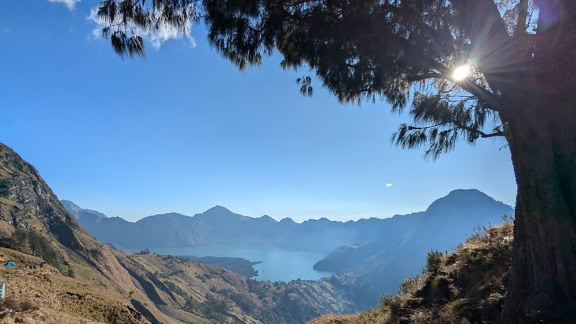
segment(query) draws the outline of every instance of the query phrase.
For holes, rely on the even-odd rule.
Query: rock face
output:
[[[78,222],[66,210],[60,203],[53,193],[40,176],[35,168],[25,162],[13,151],[4,145],[0,143],[0,185],[2,189],[0,193],[1,205],[0,219],[7,225],[17,229],[27,229],[36,226],[44,227],[62,246],[74,249],[85,249],[77,234],[83,233]]]
[[[109,248],[96,240],[82,228],[74,216],[67,211],[33,166],[26,162],[10,148],[0,142],[0,245],[22,252],[40,257],[60,271],[63,275],[76,278],[86,283],[100,287],[107,287],[120,296],[131,296],[145,306],[151,314],[150,318],[160,318],[164,319],[168,318],[160,312],[148,298],[132,281],[129,273],[118,261]]]

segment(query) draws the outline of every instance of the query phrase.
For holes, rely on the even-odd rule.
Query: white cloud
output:
[[[392,187],[394,185],[391,183],[387,183],[384,185],[388,188]]]
[[[189,35],[185,35],[177,28],[171,25],[162,24],[157,28],[145,30],[134,26],[134,30],[155,48],[158,49],[167,41],[172,40],[180,40],[184,39],[188,41],[192,47],[196,46],[194,38]],[[94,38],[100,38],[102,28],[106,26],[106,23],[101,20],[97,15],[97,9],[92,9],[88,18],[90,20],[96,24],[96,27],[93,29],[92,34]],[[191,31],[192,23],[191,21],[188,21],[186,28]]]
[[[73,10],[75,6],[81,0],[48,0],[49,2],[58,3],[64,4],[64,5],[68,7],[69,10]]]

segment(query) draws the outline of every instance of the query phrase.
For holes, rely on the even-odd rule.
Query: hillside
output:
[[[343,293],[327,282],[307,281],[300,280],[287,283],[273,283],[252,280],[225,269],[201,263],[183,262],[180,258],[153,254],[119,255],[119,261],[126,268],[157,306],[165,313],[178,320],[188,323],[199,323],[208,319],[215,323],[302,323],[322,314],[331,313],[349,313],[355,310],[354,305]]]
[[[469,238],[466,243],[461,245],[453,252],[445,254],[441,252],[428,253],[426,267],[420,276],[405,279],[396,296],[388,295],[383,298],[380,307],[374,308],[367,312],[347,316],[329,315],[311,321],[310,324],[361,324],[366,323],[401,324],[496,323],[503,306],[503,298],[506,293],[506,283],[509,278],[513,233],[512,225],[507,223],[500,226],[488,229],[484,235],[477,234]]]
[[[355,308],[343,291],[326,282],[308,281],[296,281],[286,284],[274,284],[267,282],[258,282],[222,268],[173,257],[160,256],[153,254],[130,254],[112,249],[96,240],[81,227],[76,218],[108,219],[105,215],[77,208],[74,215],[67,211],[35,169],[7,146],[0,144],[0,246],[0,255],[16,261],[17,267],[0,269],[3,281],[7,283],[7,297],[10,302],[6,309],[0,311],[0,320],[7,323],[15,321],[69,323],[113,322],[128,323],[235,323],[240,322],[263,323],[301,323],[325,313],[353,312]]]
[[[418,217],[419,219],[409,231],[396,233],[389,236],[383,236],[379,241],[360,244],[349,245],[338,248],[316,264],[314,269],[339,273],[331,279],[332,283],[355,288],[349,292],[353,294],[359,309],[366,309],[373,306],[384,293],[395,293],[397,288],[406,277],[415,275],[424,267],[427,253],[432,250],[446,251],[453,249],[469,235],[473,234],[474,228],[501,223],[504,215],[510,215],[514,212],[510,207],[497,201],[478,190],[454,190],[446,196],[437,200],[424,212],[414,215],[403,217]]]
[[[77,279],[62,275],[57,269],[45,263],[43,259],[5,248],[0,248],[0,255],[9,260],[14,260],[18,266],[12,268],[0,267],[0,278],[7,286],[7,296],[5,302],[0,305],[0,323],[47,323],[62,324],[114,322],[121,323],[150,323],[144,316],[133,307],[129,300],[112,290],[90,284],[83,280]]]

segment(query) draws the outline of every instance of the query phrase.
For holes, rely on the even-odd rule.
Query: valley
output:
[[[352,222],[335,222],[323,219],[298,223],[288,220],[277,221],[267,216],[256,218],[240,215],[219,206],[192,217],[173,213],[148,217],[134,223],[82,208],[69,201],[60,202],[35,169],[7,146],[0,144],[0,180],[3,190],[0,199],[0,243],[19,266],[15,270],[4,269],[8,296],[35,306],[23,313],[40,323],[43,318],[56,316],[74,322],[73,318],[80,317],[90,321],[111,321],[111,316],[127,323],[303,323],[325,314],[348,314],[372,308],[385,293],[394,293],[405,278],[417,274],[425,264],[426,253],[434,249],[452,249],[478,226],[486,226],[500,222],[513,209],[476,190],[456,190],[437,200],[426,211],[384,219],[371,218]],[[21,318],[21,310],[11,310],[3,316],[13,319]],[[40,278],[56,285],[44,288],[33,279]],[[47,263],[45,270],[33,267],[41,258]],[[272,272],[262,265],[277,266]],[[136,247],[135,254],[125,250]],[[144,238],[152,238],[143,245]]]

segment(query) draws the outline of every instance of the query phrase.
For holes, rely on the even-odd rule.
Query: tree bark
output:
[[[535,101],[539,107],[534,107],[534,102],[521,105],[522,112],[517,111],[511,120],[508,137],[518,189],[516,205],[513,254],[511,280],[500,323],[576,323],[576,105],[565,100],[552,102]],[[546,95],[546,100],[552,99]]]

